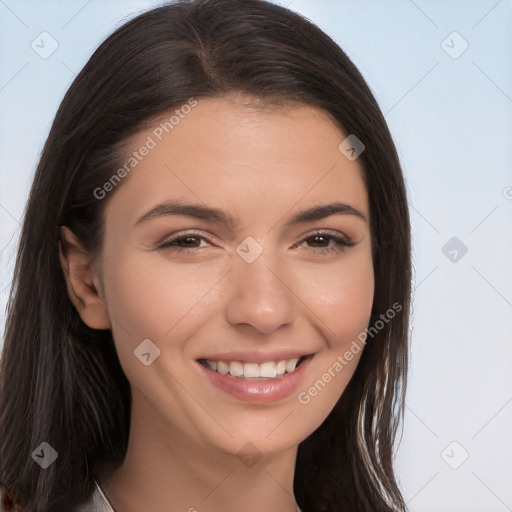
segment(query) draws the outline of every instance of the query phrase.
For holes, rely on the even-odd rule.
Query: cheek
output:
[[[302,276],[302,282],[307,284],[307,302],[312,312],[322,321],[317,323],[331,346],[349,343],[367,327],[370,318],[374,294],[374,278],[371,254],[362,251],[334,265],[319,266],[313,273]]]
[[[109,314],[112,318],[114,338],[120,340],[132,339],[139,342],[146,338],[153,339],[160,338],[164,332],[168,331],[178,319],[193,302],[195,292],[187,274],[177,273],[170,278],[162,267],[157,265],[146,257],[126,251],[124,255],[114,261],[105,262],[105,284]],[[190,286],[185,286],[186,279]],[[122,255],[122,250],[117,253]]]
[[[166,339],[181,339],[191,334],[190,330],[197,324],[198,315],[203,314],[208,301],[205,297],[213,294],[209,293],[222,275],[221,269],[214,269],[199,265],[191,265],[178,268],[166,261],[164,257],[124,251],[124,255],[114,261],[105,262],[105,284],[109,313],[112,320],[114,337],[119,351],[133,350],[143,339],[151,339],[160,347]]]
[[[179,332],[193,319],[215,307],[215,301],[219,299],[217,288],[223,288],[221,281],[230,265],[215,264],[173,265],[162,255],[153,254],[150,258],[146,253],[124,250],[114,253],[121,256],[104,261],[105,287],[109,312],[113,324],[114,334],[119,334],[124,340],[128,336],[139,342],[146,338],[161,339],[173,332]],[[295,268],[293,277],[289,276],[294,283],[293,288],[298,300],[306,305],[306,310],[313,315],[311,322],[325,328],[325,335],[328,340],[344,339],[356,329],[364,329],[367,325],[371,311],[374,290],[373,267],[370,253],[360,246],[359,250],[336,262],[314,265],[301,265]]]
[[[318,317],[316,324],[321,330],[327,345],[312,363],[310,369],[311,378],[307,380],[297,394],[297,400],[304,413],[301,417],[303,428],[315,429],[319,427],[342,395],[354,373],[364,349],[360,336],[366,329],[371,315],[374,293],[374,276],[370,249],[353,254],[334,268],[324,267],[310,276],[309,299],[313,313]]]

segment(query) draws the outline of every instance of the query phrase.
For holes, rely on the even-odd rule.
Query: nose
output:
[[[283,272],[283,266],[275,258],[271,258],[266,250],[254,262],[248,263],[239,258],[236,262],[229,278],[228,289],[229,298],[226,304],[226,319],[232,326],[248,325],[260,333],[269,334],[282,327],[293,323],[299,313],[298,299],[294,293],[289,272]]]

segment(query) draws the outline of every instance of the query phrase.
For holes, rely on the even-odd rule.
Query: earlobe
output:
[[[65,279],[68,295],[75,308],[86,325],[93,329],[103,330],[111,328],[107,310],[101,287],[101,281],[95,268],[93,256],[84,249],[72,231],[67,226],[61,226],[60,230],[59,251],[59,256]]]

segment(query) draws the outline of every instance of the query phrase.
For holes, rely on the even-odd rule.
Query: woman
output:
[[[26,210],[10,302],[1,364],[0,427],[0,479],[23,510],[188,511],[402,511],[406,508],[393,472],[393,449],[405,393],[411,269],[409,216],[402,172],[386,123],[366,83],[341,49],[312,23],[284,8],[258,0],[199,0],[178,2],[148,11],[123,25],[99,47],[70,88],[59,109],[39,163]]]

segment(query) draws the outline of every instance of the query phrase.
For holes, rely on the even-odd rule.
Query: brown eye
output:
[[[205,245],[201,246],[201,241],[205,241],[206,243],[211,245],[205,237],[196,233],[187,233],[170,236],[166,238],[157,244],[156,249],[167,249],[178,252],[192,252],[207,246]]]
[[[312,244],[316,245],[312,247],[313,251],[321,254],[323,253],[342,252],[345,248],[352,247],[354,244],[343,238],[332,234],[319,232],[305,238],[304,241],[311,245]]]
[[[199,246],[195,243],[201,239],[198,237],[188,236],[176,240],[169,244],[170,245],[175,245],[184,244],[188,246],[198,247]]]

